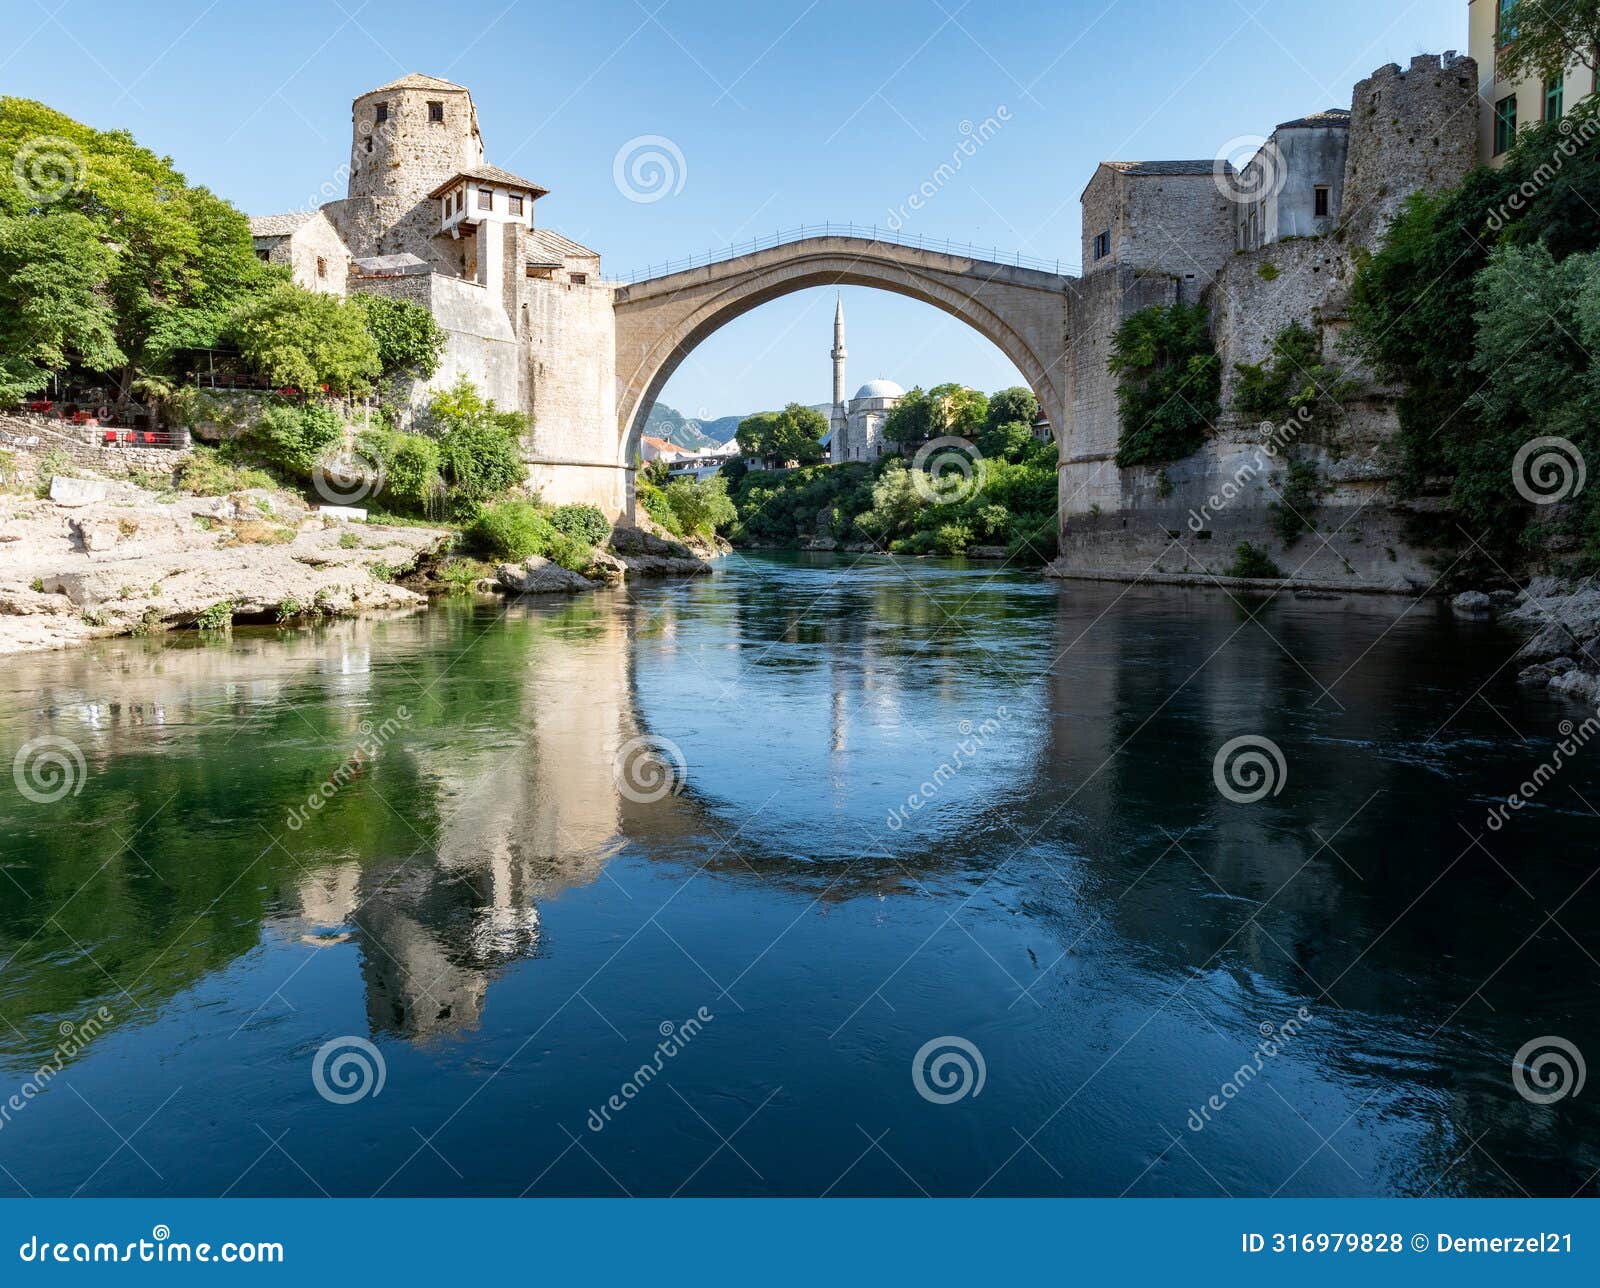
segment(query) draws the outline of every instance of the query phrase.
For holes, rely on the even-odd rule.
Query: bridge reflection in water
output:
[[[203,1156],[195,1186],[233,1182],[258,1121],[301,1125],[296,1158],[325,1183],[368,1194],[405,1165],[414,1142],[470,1100],[447,1152],[460,1172],[404,1173],[404,1189],[519,1193],[650,1047],[655,1021],[713,1010],[707,1060],[674,1065],[673,1086],[704,1112],[725,1097],[741,1106],[725,1131],[783,1087],[740,1141],[763,1176],[713,1169],[722,1192],[820,1193],[861,1150],[851,1113],[894,1131],[896,1160],[935,1193],[1121,1191],[1270,1193],[1420,1192],[1442,1175],[1445,1192],[1572,1192],[1596,1166],[1592,1110],[1573,1101],[1559,1137],[1535,1135],[1505,1077],[1509,1055],[1536,1032],[1595,1024],[1597,971],[1544,916],[1576,929],[1600,911],[1575,859],[1594,835],[1588,818],[1554,798],[1532,831],[1480,858],[1459,829],[1527,771],[1528,749],[1467,700],[1512,642],[1388,600],[1246,606],[1189,591],[1055,585],[939,563],[733,560],[713,579],[553,604],[447,605],[421,615],[219,640],[129,641],[11,664],[0,700],[5,755],[41,734],[70,738],[85,755],[84,790],[45,808],[11,797],[0,808],[7,849],[0,913],[0,1062],[21,1076],[58,1045],[60,1026],[106,1005],[115,1023],[70,1066],[74,1085],[136,1124],[175,1091],[226,1074],[239,1108],[185,1092],[161,1113],[171,1150]],[[380,1042],[394,1082],[377,1107],[387,1144],[368,1163],[307,1090],[307,1061],[327,1037],[357,1031]],[[99,1129],[68,1096],[44,1097],[5,1133],[5,1164],[39,1192],[47,1139],[69,1192],[104,1159]],[[969,1036],[989,1060],[990,1084],[964,1117],[932,1130],[905,1078],[911,1052],[940,1032]],[[670,1192],[704,1156],[668,1094],[630,1109],[629,1149],[605,1162],[635,1192]],[[1167,1148],[1191,1107],[1300,1006],[1317,1017],[1262,1090],[1182,1152]],[[1270,737],[1289,759],[1287,790],[1246,808],[1220,798],[1210,772],[1214,749],[1243,731]],[[648,738],[676,745],[685,767],[676,792],[618,773],[619,756]],[[610,1192],[612,1184],[574,1153],[539,1192]],[[96,1176],[107,1192],[162,1192],[126,1157]],[[1559,708],[1513,692],[1519,728],[1554,728]],[[859,1192],[904,1192],[904,1175],[863,1163]],[[1573,764],[1571,787],[1600,800],[1600,769]],[[1014,1153],[1013,1129],[1036,1136],[1046,1162]],[[1503,869],[1537,834],[1544,862]],[[1339,1142],[1319,1155],[1298,1112]],[[298,1193],[305,1179],[288,1170],[259,1183]]]

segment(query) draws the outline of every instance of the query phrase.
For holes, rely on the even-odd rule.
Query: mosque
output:
[[[889,412],[906,393],[899,385],[888,379],[874,379],[861,386],[853,399],[846,400],[845,362],[847,355],[845,340],[845,326],[841,294],[837,301],[834,325],[834,343],[831,355],[833,366],[833,394],[830,418],[830,455],[833,462],[876,460],[884,450],[882,428]]]

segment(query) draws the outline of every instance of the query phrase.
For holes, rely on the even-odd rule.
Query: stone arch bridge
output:
[[[1074,276],[983,258],[981,253],[931,249],[861,235],[822,233],[617,286],[614,298],[618,466],[632,466],[649,412],[672,373],[697,345],[729,322],[768,301],[814,286],[853,285],[873,287],[917,299],[964,321],[999,348],[1022,373],[1058,436],[1066,423],[1068,312]]]

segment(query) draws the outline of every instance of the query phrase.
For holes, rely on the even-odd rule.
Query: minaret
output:
[[[847,416],[845,362],[847,355],[845,340],[845,328],[841,292],[837,299],[834,326],[834,343],[831,353],[833,365],[833,408],[831,420],[832,438],[832,458],[836,463],[844,459],[846,445],[844,441]]]

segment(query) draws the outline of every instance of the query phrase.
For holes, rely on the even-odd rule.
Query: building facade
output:
[[[1499,66],[1501,52],[1513,42],[1515,32],[1511,17],[1513,0],[1468,0],[1469,51],[1478,69],[1478,159],[1484,164],[1499,166],[1515,141],[1518,131],[1533,123],[1560,119],[1578,100],[1596,91],[1596,71],[1576,60],[1562,76],[1551,81],[1535,75],[1513,81],[1501,78]]]

